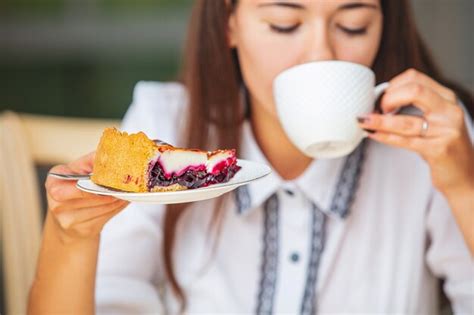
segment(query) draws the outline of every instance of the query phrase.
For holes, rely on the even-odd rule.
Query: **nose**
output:
[[[318,21],[312,26],[311,31],[308,32],[308,42],[307,49],[305,53],[304,62],[319,61],[328,60],[332,60],[336,59],[334,48],[332,43],[328,25],[323,21]]]

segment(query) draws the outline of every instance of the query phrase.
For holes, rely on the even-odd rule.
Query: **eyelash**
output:
[[[295,32],[298,28],[300,25],[301,24],[296,24],[291,26],[285,27],[278,26],[276,25],[270,24],[270,26],[271,30],[277,33],[285,34],[289,34]]]
[[[363,35],[367,33],[367,28],[362,28],[354,29],[346,28],[340,25],[338,25],[339,28],[348,35],[350,36],[354,36]]]
[[[271,30],[277,33],[286,34],[290,34],[294,32],[299,28],[300,24],[296,24],[291,26],[285,27],[278,26],[276,25],[270,24],[270,26]],[[343,27],[344,26],[337,26],[344,32],[348,34],[350,36],[354,36],[363,35],[367,33],[367,28],[352,29]]]

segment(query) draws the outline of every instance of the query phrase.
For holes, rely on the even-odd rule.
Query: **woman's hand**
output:
[[[100,241],[100,233],[105,223],[124,208],[128,202],[109,197],[95,195],[86,193],[76,188],[76,182],[57,179],[49,176],[45,185],[47,190],[48,212],[44,226],[42,243],[38,261],[36,275],[30,293],[28,307],[28,314],[94,314],[94,297],[98,252]],[[55,166],[51,171],[59,173],[65,173],[86,174],[92,171],[94,152],[66,165]]]
[[[368,136],[377,141],[417,152],[429,165],[433,184],[446,198],[468,246],[472,255],[474,255],[474,233],[472,229],[474,222],[474,149],[469,137],[463,110],[457,103],[457,98],[454,92],[438,83],[429,77],[415,70],[411,69],[394,78],[381,101],[381,108],[384,113],[389,113],[409,104],[413,104],[424,112],[423,117],[405,116],[407,115],[373,114],[359,118],[360,126],[365,129],[375,131]]]
[[[474,191],[474,149],[469,137],[462,108],[457,104],[457,98],[454,92],[438,83],[429,77],[415,70],[411,69],[394,78],[381,101],[381,108],[384,113],[389,113],[404,106],[412,104],[423,111],[423,117],[417,117],[404,115],[376,114],[370,114],[359,119],[361,128],[374,131],[368,136],[372,139],[387,144],[411,150],[420,154],[430,167],[433,184],[440,191],[446,194],[456,191]]]
[[[98,237],[105,223],[129,204],[128,202],[107,196],[100,196],[84,192],[78,189],[75,181],[68,181],[57,179],[52,177],[48,177],[45,185],[47,193],[48,209],[58,230],[63,241],[70,241],[76,239],[93,238]],[[91,172],[93,163],[94,153],[91,153],[67,165],[59,165],[52,168],[51,171],[59,173],[63,173],[86,174]]]

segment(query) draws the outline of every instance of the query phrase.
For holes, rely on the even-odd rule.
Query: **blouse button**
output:
[[[287,194],[290,196],[294,196],[295,194],[292,190],[288,189],[284,189],[284,190],[286,193]]]
[[[290,259],[293,263],[297,263],[299,261],[299,257],[300,258],[298,253],[295,252],[290,255]]]

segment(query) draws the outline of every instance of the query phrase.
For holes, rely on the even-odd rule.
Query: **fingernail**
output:
[[[365,116],[359,116],[358,118],[357,116],[357,121],[362,124],[364,124],[369,123],[370,119],[369,117]]]
[[[389,115],[394,115],[398,114],[401,109],[402,108],[396,108],[388,112],[386,111],[383,113]]]

